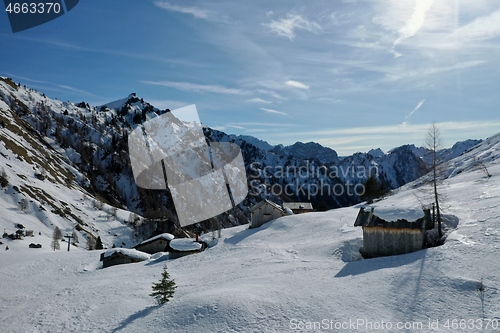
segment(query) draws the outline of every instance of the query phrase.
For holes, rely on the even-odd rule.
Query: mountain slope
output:
[[[11,152],[0,158],[12,183],[35,205],[46,205],[65,221],[64,229],[91,227],[95,216],[99,216],[101,207],[105,207],[106,215],[114,216],[114,211],[121,209],[124,217],[120,219],[122,231],[118,233],[102,231],[115,228],[111,226],[85,228],[84,237],[105,237],[107,247],[150,237],[158,233],[166,232],[183,234],[184,230],[179,228],[176,212],[169,190],[145,190],[137,187],[133,178],[128,152],[128,134],[136,127],[169,111],[156,108],[133,93],[125,98],[94,108],[83,101],[77,104],[50,99],[43,94],[15,83],[11,79],[0,78],[0,88],[1,114],[4,124],[2,139],[5,149]],[[246,199],[234,209],[201,224],[206,231],[215,223],[227,227],[249,223],[248,208],[264,198],[281,203],[287,201],[309,201],[315,207],[332,208],[345,207],[359,203],[362,192],[362,184],[370,175],[374,175],[390,189],[395,189],[425,174],[425,166],[412,150],[404,146],[380,156],[358,153],[340,160],[335,151],[315,143],[298,143],[287,147],[278,146],[268,150],[259,147],[265,144],[252,137],[237,137],[205,127],[204,132],[208,141],[234,142],[240,146],[245,163],[250,191]],[[92,207],[88,213],[79,213],[79,202],[67,202],[66,197],[80,200],[85,197]],[[37,189],[28,191],[33,184],[50,194],[50,198],[41,200]],[[61,197],[57,186],[67,186],[71,192]],[[6,192],[11,203],[22,199],[13,192]],[[8,158],[19,156],[21,165],[8,164]],[[38,219],[37,211],[33,210],[27,213],[33,218]],[[121,234],[133,235],[132,240],[123,240]],[[50,181],[43,183],[39,178],[43,173]],[[25,171],[21,178],[15,174],[17,169]],[[10,221],[4,227],[12,228]]]

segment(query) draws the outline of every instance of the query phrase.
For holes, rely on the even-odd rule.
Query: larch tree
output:
[[[62,237],[62,233],[61,231],[57,226],[54,230],[51,244],[51,248],[55,251],[60,249],[60,246],[59,239],[63,238]]]
[[[440,134],[440,129],[434,121],[431,125],[427,133],[425,144],[426,148],[429,149],[432,155],[431,164],[432,179],[431,179],[433,190],[434,202],[436,210],[436,217],[438,225],[438,233],[440,240],[443,235],[442,230],[442,220],[440,206],[440,195],[438,191],[438,187],[439,167],[440,162],[438,157],[438,153],[442,148],[442,140]]]

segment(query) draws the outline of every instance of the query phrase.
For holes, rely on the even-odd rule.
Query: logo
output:
[[[16,1],[8,0],[4,0],[5,7],[12,30],[14,33],[35,27],[55,19],[63,15],[71,10],[78,4],[79,0],[50,0],[46,1],[36,0],[22,0]]]
[[[130,160],[136,184],[141,188],[155,190],[168,188],[171,193],[179,221],[181,226],[191,225],[218,215],[227,211],[244,200],[248,193],[247,179],[241,151],[237,145],[229,142],[207,142],[195,105],[190,105],[164,114],[149,120],[132,131],[128,138]]]

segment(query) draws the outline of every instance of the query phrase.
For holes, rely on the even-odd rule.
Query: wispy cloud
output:
[[[263,89],[259,88],[259,89],[255,90],[259,93],[267,95],[280,100],[285,100],[286,98],[276,92],[272,90],[267,89]]]
[[[168,2],[164,1],[156,1],[155,4],[158,7],[167,11],[176,12],[185,14],[189,14],[193,16],[197,19],[201,19],[209,21],[225,21],[227,18],[220,16],[218,16],[215,12],[197,7],[191,7],[174,5]]]
[[[261,127],[281,127],[279,128],[295,127],[299,125],[292,123],[286,123],[278,122],[280,123],[262,122],[240,122],[236,123],[230,123],[225,126],[239,126],[246,127],[250,126]]]
[[[270,28],[270,31],[280,36],[287,37],[292,41],[296,36],[296,30],[303,30],[311,32],[316,33],[322,30],[321,26],[317,23],[313,21],[310,21],[297,14],[288,14],[287,17],[278,21],[272,20],[271,23],[265,24],[264,25]]]
[[[251,98],[253,99],[248,99],[247,102],[252,103],[271,104],[272,104],[272,102],[267,100],[265,100],[261,98]]]
[[[416,111],[417,111],[422,107],[426,100],[425,99],[421,99],[416,106],[405,118],[404,123],[403,121],[402,125],[406,126],[408,121]]]
[[[458,29],[452,36],[456,38],[461,40],[472,41],[476,41],[485,40],[500,36],[500,10],[497,10],[489,15],[480,17],[476,19],[470,23]]]
[[[244,130],[245,128],[245,127],[238,125],[228,125],[225,127],[239,129]]]
[[[74,87],[67,85],[54,83],[46,81],[33,79],[26,77],[15,75],[7,72],[7,76],[10,77],[18,79],[24,81],[43,84],[42,89],[44,90],[48,90],[57,91],[60,89],[81,95],[84,95],[92,97],[100,97],[98,96],[85,90]],[[34,87],[33,84],[32,87]]]
[[[310,88],[309,86],[303,83],[297,81],[291,80],[287,80],[289,81],[285,82],[285,85],[290,87],[302,89],[306,90]]]
[[[403,41],[416,35],[423,26],[425,21],[426,14],[433,4],[435,0],[419,0],[415,2],[415,7],[412,15],[409,20],[406,24],[399,32],[399,36],[393,44],[391,51],[395,57],[401,56],[401,53],[396,52],[395,47]]]
[[[228,88],[223,86],[217,85],[204,85],[186,82],[161,81],[141,81],[142,83],[161,86],[187,91],[200,92],[207,92],[220,94],[239,95],[247,95],[251,92],[245,90],[233,88]]]
[[[262,110],[268,113],[277,114],[287,116],[289,115],[285,112],[279,111],[273,109],[263,108],[259,108]]]
[[[436,67],[430,67],[426,66],[418,70],[414,69],[408,70],[404,72],[400,71],[386,72],[386,78],[390,81],[395,81],[403,79],[412,79],[417,80],[435,75],[467,69],[475,67],[482,65],[486,63],[486,61],[480,60],[474,60],[470,61],[464,62],[444,66]]]
[[[183,101],[181,101],[164,99],[147,99],[145,98],[147,102],[148,102],[155,107],[161,109],[168,109],[172,110],[186,106],[192,103],[181,102]]]
[[[89,48],[65,42],[43,38],[37,38],[22,36],[16,36],[17,39],[25,40],[54,46],[67,50],[81,52],[85,52],[97,54],[103,54],[123,57],[142,60],[153,61],[161,63],[165,63],[179,65],[183,65],[191,67],[207,67],[207,65],[201,63],[179,58],[171,58],[159,56],[142,52],[135,53],[128,50],[124,51],[120,51],[115,49],[97,48]]]
[[[364,127],[359,127],[313,131],[295,131],[292,139],[287,132],[270,133],[264,138],[270,142],[274,141],[286,144],[291,144],[298,140],[305,142],[311,140],[332,148],[342,155],[351,154],[356,151],[367,151],[370,149],[378,147],[386,151],[398,146],[412,143],[418,146],[420,142],[423,146],[425,136],[429,128],[429,124],[408,124],[407,126],[395,125]],[[458,141],[468,138],[484,138],[489,134],[493,135],[498,132],[500,125],[500,121],[466,121],[462,122],[443,122],[437,124],[441,131],[441,135],[445,142],[445,146],[450,146]]]

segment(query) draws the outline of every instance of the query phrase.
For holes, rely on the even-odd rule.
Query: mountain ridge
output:
[[[63,102],[48,98],[43,94],[2,77],[0,81],[0,106],[3,125],[0,134],[5,150],[0,158],[11,183],[6,193],[12,199],[11,204],[25,198],[32,201],[30,215],[48,222],[42,229],[48,234],[50,227],[79,228],[83,239],[102,237],[106,246],[128,244],[161,232],[182,232],[177,223],[175,209],[168,189],[160,191],[149,191],[138,188],[133,179],[127,148],[128,133],[134,128],[169,111],[156,108],[133,93],[122,99],[99,106],[93,107],[84,102],[77,103]],[[427,167],[411,149],[399,147],[388,154],[375,157],[366,153],[359,153],[340,159],[334,150],[315,143],[299,143],[278,149],[263,149],[239,137],[209,128],[203,128],[208,141],[236,142],[242,150],[251,192],[245,201],[232,210],[215,218],[224,228],[249,222],[248,208],[262,199],[270,199],[280,203],[284,201],[311,201],[315,207],[319,205],[335,208],[353,205],[360,202],[359,195],[347,193],[368,178],[375,169],[378,180],[393,190],[427,173]],[[67,186],[69,192],[65,194],[71,201],[59,197],[57,186]],[[49,181],[45,183],[35,177],[44,173]],[[206,230],[215,221],[207,221],[202,224]],[[105,217],[110,219],[109,225],[100,224]],[[81,211],[82,200],[86,203],[85,210]],[[297,170],[308,170],[303,174],[293,172]],[[313,171],[328,170],[328,174]],[[313,155],[307,150],[313,146]],[[72,186],[66,185],[66,178]],[[9,159],[17,162],[9,164]]]

